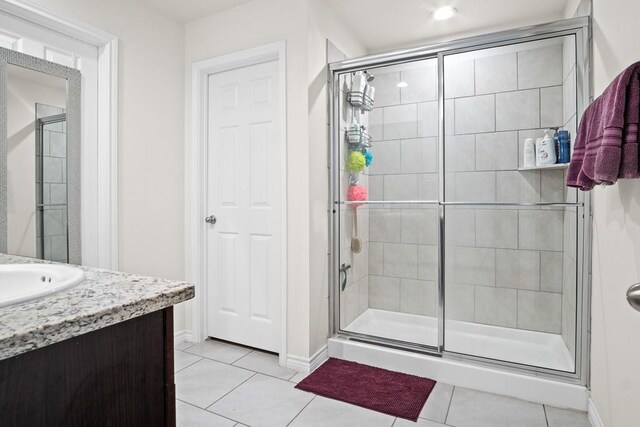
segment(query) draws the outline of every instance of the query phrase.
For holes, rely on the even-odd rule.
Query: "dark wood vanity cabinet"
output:
[[[0,361],[0,426],[175,426],[175,396],[173,350],[173,308],[169,307],[7,359]]]

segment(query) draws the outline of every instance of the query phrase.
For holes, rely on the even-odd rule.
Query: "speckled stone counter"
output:
[[[5,359],[143,315],[169,307],[194,297],[194,286],[189,283],[84,267],[80,267],[85,273],[85,279],[75,287],[38,299],[0,308],[0,360]],[[48,263],[45,261],[22,257],[0,254],[0,264]]]

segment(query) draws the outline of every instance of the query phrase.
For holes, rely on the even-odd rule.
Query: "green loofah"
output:
[[[356,151],[352,151],[350,154],[348,159],[346,163],[347,170],[354,173],[360,172],[364,170],[366,165],[366,160],[364,155],[360,152]]]

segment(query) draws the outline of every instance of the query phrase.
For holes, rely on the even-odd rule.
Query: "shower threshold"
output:
[[[534,331],[480,324],[448,319],[445,323],[445,351],[545,368],[568,372],[574,372],[573,359],[561,335]],[[438,338],[437,318],[425,316],[369,308],[342,330],[351,332],[430,346],[437,346]]]

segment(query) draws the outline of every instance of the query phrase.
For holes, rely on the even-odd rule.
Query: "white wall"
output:
[[[30,79],[26,80],[18,77],[15,73],[9,71],[7,97],[8,177],[7,199],[8,243],[8,253],[36,258],[37,253],[36,242],[36,165],[35,104],[40,103],[65,108],[65,91],[63,87],[43,84]],[[8,65],[16,71],[21,68]]]
[[[328,271],[329,253],[328,202],[329,198],[328,149],[329,127],[327,81],[327,39],[348,57],[356,57],[366,54],[365,48],[357,38],[349,32],[348,27],[340,20],[332,9],[327,7],[323,0],[309,0],[308,64],[309,158],[308,165],[310,202],[309,200],[310,245],[309,249],[310,265],[309,302],[309,330],[310,340],[309,356],[313,354],[325,345],[328,334],[328,298],[329,282]]]
[[[117,35],[119,39],[119,131],[118,140],[119,270],[176,279],[184,279],[183,205],[184,181],[183,143],[184,135],[184,26],[175,22],[135,1],[123,0],[35,0],[36,3],[68,18],[81,21]],[[184,314],[179,306],[175,311],[176,330],[184,329]]]
[[[309,350],[309,255],[309,185],[308,159],[309,155],[308,137],[307,72],[307,2],[298,0],[264,0],[248,3],[188,24],[185,33],[185,56],[184,71],[186,75],[185,90],[187,94],[186,107],[186,123],[191,123],[191,82],[190,75],[193,62],[237,51],[280,41],[286,41],[287,139],[287,237],[288,313],[287,326],[289,341],[288,353],[307,358]],[[187,260],[189,260],[190,235],[184,233],[187,240]],[[190,130],[187,126],[186,141],[190,141]],[[189,215],[187,215],[187,227],[183,230],[189,230]],[[188,159],[190,155],[188,147],[185,152]],[[187,189],[191,188],[191,183],[187,182]]]
[[[640,371],[637,367],[640,354],[640,313],[633,310],[626,302],[625,293],[630,285],[640,281],[640,180],[623,180],[614,186],[604,188],[598,187],[594,190],[592,310],[592,371],[591,376],[592,398],[605,425],[611,427],[630,427],[638,425],[637,409],[640,392]],[[637,40],[640,36],[640,29],[637,24],[640,13],[640,3],[636,0],[593,0],[593,29],[594,59],[593,63],[594,95],[599,96],[613,78],[626,67],[640,59]]]

